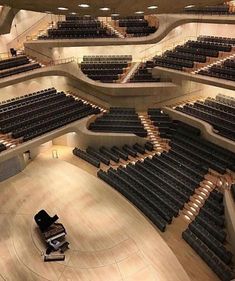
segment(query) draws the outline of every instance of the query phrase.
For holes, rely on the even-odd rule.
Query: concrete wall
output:
[[[116,46],[112,46],[110,45],[105,47],[101,46],[95,46],[73,47],[56,47],[52,49],[52,57],[55,59],[59,59],[73,56],[78,58],[80,61],[84,55],[132,55],[134,61],[139,61],[153,56],[159,54],[168,49],[173,48],[177,44],[183,43],[186,40],[195,38],[200,35],[206,35],[221,36],[222,33],[226,37],[235,37],[235,30],[234,25],[228,24],[224,24],[194,23],[188,23],[179,26],[170,31],[166,37],[162,40],[156,44],[137,45],[137,44],[130,45]],[[37,48],[39,47],[37,44]]]
[[[67,79],[66,77],[56,76],[46,76],[44,77],[39,77],[35,79],[26,80],[26,81],[16,84],[2,88],[0,92],[0,102],[9,99],[20,96],[47,88],[54,87],[59,91],[68,89],[67,83]]]
[[[0,34],[5,34],[10,33],[12,22],[15,16],[18,12],[19,10],[11,8],[12,7],[4,6],[0,6]]]
[[[20,35],[28,29],[32,27],[35,23],[45,16],[45,14],[41,13],[34,12],[22,10],[20,10],[16,15],[13,20],[11,30],[9,34],[1,35],[0,36],[0,53],[3,53],[8,52],[8,44],[12,41],[18,36]]]
[[[5,161],[0,163],[0,182],[5,180],[17,174],[22,171],[25,167],[25,162],[22,154],[17,156],[16,156],[9,159]]]
[[[195,127],[200,129],[201,130],[201,134],[204,138],[213,143],[235,153],[235,146],[233,141],[223,137],[213,132],[213,127],[208,123],[196,118],[190,116],[172,109],[167,107],[165,109],[164,107],[164,112],[168,113],[171,118],[177,120],[179,120]]]

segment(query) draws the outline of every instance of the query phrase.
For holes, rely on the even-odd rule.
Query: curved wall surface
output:
[[[37,48],[45,48],[64,47],[87,46],[93,46],[116,45],[131,45],[150,44],[154,44],[160,42],[164,38],[174,29],[179,26],[191,23],[201,24],[205,23],[218,24],[235,24],[235,15],[199,15],[177,14],[162,14],[158,16],[159,22],[159,26],[158,30],[154,33],[148,36],[144,37],[137,37],[129,38],[121,39],[123,38],[118,38],[88,39],[71,39],[49,40],[42,40],[32,41],[26,42],[26,46],[37,46]],[[193,29],[193,33],[196,31]]]
[[[217,134],[216,135],[213,131],[213,127],[209,124],[208,123],[196,118],[190,116],[167,107],[165,107],[164,110],[167,113],[174,119],[179,120],[195,127],[200,129],[203,137],[209,141],[210,141],[215,144],[225,148],[233,152],[235,152],[235,147],[234,142]]]
[[[1,35],[5,34],[10,33],[12,24],[13,21],[15,16],[19,11],[20,10],[9,8],[11,7],[3,6],[1,10],[0,17],[0,35]]]

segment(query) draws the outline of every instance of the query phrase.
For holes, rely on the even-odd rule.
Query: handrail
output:
[[[51,14],[47,14],[47,16],[50,16],[50,21],[48,21],[48,25],[47,29],[50,28],[54,28],[59,21],[64,20],[65,15],[64,17],[64,15]],[[42,30],[38,30],[37,35],[36,33],[34,37],[33,35],[26,36],[26,41],[32,41],[37,39],[41,32],[45,32],[46,30],[44,29]]]
[[[14,41],[17,40],[18,42],[18,38],[22,36],[27,33],[27,32],[33,28],[48,16],[49,15],[44,15],[43,13],[43,16],[36,22],[25,30],[20,34],[17,35],[13,40],[8,43],[9,44],[10,44]]]
[[[157,50],[155,49],[159,47],[159,44],[156,44],[149,46],[146,48],[140,51],[140,53],[147,53],[147,55],[143,57],[141,61],[145,61],[157,55],[160,55],[167,50],[170,50],[174,48],[178,45],[184,44],[185,43],[189,40],[193,40],[197,38],[197,36],[188,36],[178,40],[180,39],[173,41],[173,40],[174,39],[170,38],[164,41],[162,41],[161,47]],[[148,51],[152,49],[154,50],[151,52]],[[172,40],[172,42],[169,43],[168,41],[170,41]],[[170,45],[165,45],[165,44],[169,44]]]
[[[76,58],[74,57],[70,57],[66,58],[54,60],[51,61],[51,65],[56,65],[68,63],[76,61]]]
[[[21,33],[22,34],[17,35],[13,40],[7,43],[8,48],[12,47],[17,48],[20,46],[14,46],[17,44],[21,46],[19,47],[23,47],[23,43],[28,40],[28,37],[33,37],[32,33],[34,32],[38,33],[37,28],[37,26],[43,25],[44,21],[46,26],[53,22],[57,22],[58,18],[58,15],[48,14],[43,14],[43,16],[32,25]],[[30,33],[31,31],[31,35],[29,35]],[[43,28],[45,27],[40,27]]]

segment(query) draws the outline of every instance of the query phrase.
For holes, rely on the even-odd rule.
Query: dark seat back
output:
[[[48,215],[48,213],[44,210],[40,210],[34,217],[34,219],[37,224],[42,232],[44,232],[54,223],[60,218],[56,215],[52,217]]]

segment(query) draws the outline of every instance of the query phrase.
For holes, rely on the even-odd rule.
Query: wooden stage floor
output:
[[[17,281],[39,281],[43,280],[58,281],[187,281],[218,281],[216,276],[181,238],[178,227],[181,223],[180,218],[175,220],[166,233],[161,234],[138,210],[123,197],[104,182],[95,177],[96,169],[71,154],[71,148],[56,147],[60,159],[52,159],[51,149],[41,154],[20,174],[0,184],[0,280]],[[66,253],[66,261],[60,262],[44,263],[42,255],[45,248],[32,217],[41,209],[46,209],[51,215],[58,214],[68,233],[67,239],[70,243],[70,249]]]

